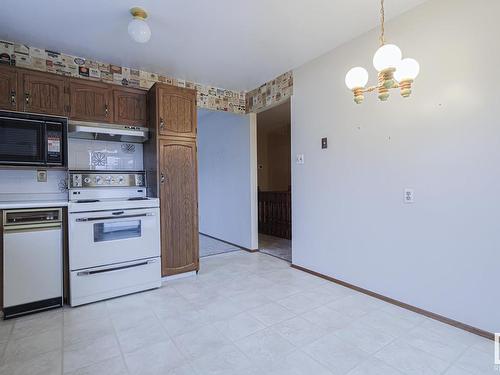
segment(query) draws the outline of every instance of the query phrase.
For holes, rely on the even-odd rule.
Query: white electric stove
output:
[[[70,305],[75,306],[144,290],[161,287],[160,234],[159,199],[146,198],[145,172],[73,171],[69,175],[69,257],[70,279]]]

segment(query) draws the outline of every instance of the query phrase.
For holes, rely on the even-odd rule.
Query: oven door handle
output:
[[[157,262],[157,260],[149,260],[147,261],[146,261],[129,265],[99,270],[89,271],[83,271],[77,272],[77,276],[89,276],[101,274],[107,274],[122,271],[133,268],[138,267],[145,266]]]
[[[117,219],[129,218],[146,217],[153,216],[156,214],[152,213],[146,213],[142,214],[127,215],[117,216],[108,216],[96,217],[78,218],[77,217],[76,222],[82,222],[99,221]]]

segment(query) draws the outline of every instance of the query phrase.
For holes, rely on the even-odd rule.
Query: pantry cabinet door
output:
[[[163,85],[158,88],[157,98],[158,96],[158,131],[160,136],[174,136],[195,138],[197,131],[196,125],[197,121],[196,116],[196,90],[164,85]]]
[[[167,276],[192,271],[197,271],[199,267],[198,203],[197,184],[197,154],[195,141],[168,139],[159,139],[159,153],[160,205],[161,217],[162,275]]]

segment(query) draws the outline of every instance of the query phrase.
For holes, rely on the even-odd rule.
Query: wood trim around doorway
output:
[[[291,263],[291,267],[296,269],[335,283],[386,302],[411,311],[435,320],[486,338],[494,341],[494,334],[490,332],[477,328],[455,320],[431,312],[405,303],[391,298],[340,280]]]

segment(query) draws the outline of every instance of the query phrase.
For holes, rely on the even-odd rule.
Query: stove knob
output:
[[[138,186],[142,186],[143,182],[143,178],[142,175],[136,175],[136,185]]]
[[[91,180],[89,177],[85,177],[84,179],[84,183],[87,184],[88,184],[92,181]]]
[[[96,176],[95,179],[95,183],[100,185],[101,184],[103,183],[102,178],[101,176]]]
[[[123,184],[124,182],[124,178],[123,176],[119,176],[118,175],[117,180],[119,184]]]
[[[76,174],[74,175],[73,176],[73,187],[81,187],[82,185],[82,176],[80,174]]]
[[[105,179],[106,184],[110,184],[114,183],[114,180],[112,176],[107,176]]]

